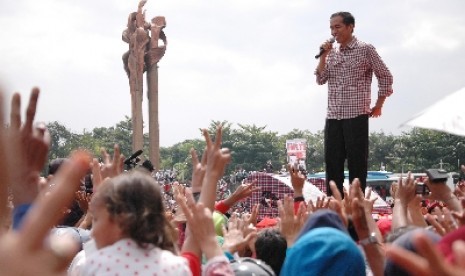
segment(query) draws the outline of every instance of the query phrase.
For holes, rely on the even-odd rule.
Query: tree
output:
[[[76,135],[74,134],[68,129],[57,121],[55,121],[47,124],[46,126],[50,134],[51,138],[51,142],[49,154],[49,160],[52,160],[56,158],[63,158],[68,157],[72,150],[75,149],[76,143]]]
[[[392,166],[393,150],[396,140],[394,135],[390,134],[391,135],[387,135],[382,131],[378,133],[374,132],[370,134],[369,139],[369,151],[368,166],[368,170],[379,170],[381,166],[381,162],[385,167],[389,164],[388,169],[392,170]]]
[[[388,134],[381,131],[370,133],[368,166],[369,170],[378,170],[382,162],[389,171],[398,172],[404,171],[423,172],[429,168],[437,168],[442,167],[449,171],[458,171],[459,165],[465,162],[465,138],[436,131],[416,128],[398,135]],[[238,124],[238,127],[227,121],[211,121],[208,131],[214,137],[218,123],[223,126],[222,146],[230,149],[232,156],[232,160],[225,173],[227,175],[235,171],[239,167],[249,170],[262,170],[267,161],[271,160],[275,171],[279,170],[283,164],[287,163],[285,143],[289,139],[304,138],[307,142],[307,170],[316,172],[325,170],[324,157],[324,131],[313,133],[307,130],[294,129],[288,133],[279,136],[276,132],[266,130],[266,126]],[[119,144],[121,151],[126,157],[132,155],[132,128],[131,119],[125,115],[125,119],[110,127],[97,127],[90,131],[85,130],[78,134],[74,133],[59,122],[54,121],[47,124],[51,137],[51,145],[49,160],[60,157],[68,157],[72,150],[79,148],[84,148],[90,151],[96,156],[100,156],[100,148],[104,147],[111,153],[115,143]],[[205,141],[199,131],[199,138],[182,141],[172,146],[160,148],[161,164],[157,170],[177,168],[179,174],[186,180],[191,178],[192,171],[190,150],[194,147],[200,158],[205,148]],[[148,154],[148,134],[144,134],[144,152]]]

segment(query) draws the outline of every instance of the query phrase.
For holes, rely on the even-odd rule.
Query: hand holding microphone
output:
[[[324,46],[326,46],[326,44],[333,44],[335,42],[335,38],[333,37],[332,37],[326,41],[320,48],[320,52],[315,56],[315,59],[317,59],[321,57],[326,50]]]
[[[125,159],[123,163],[127,165],[131,164],[131,162],[133,162],[137,157],[143,153],[143,150],[139,150],[135,152],[131,155],[131,156]]]

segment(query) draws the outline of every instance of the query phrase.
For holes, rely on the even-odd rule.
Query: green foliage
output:
[[[50,133],[51,139],[49,158],[50,159],[60,158],[69,156],[70,152],[77,147],[76,140],[76,134],[74,134],[67,128],[56,121],[47,124],[47,127]]]
[[[441,166],[448,171],[457,171],[460,164],[465,163],[465,138],[430,130],[415,128],[400,135],[387,134],[381,131],[371,133],[369,139],[369,157],[368,164],[369,170],[379,170],[382,163],[388,171],[398,172],[405,171],[422,172],[428,168],[437,168]],[[246,170],[262,170],[268,160],[272,161],[274,170],[278,171],[286,162],[286,153],[285,142],[289,139],[301,138],[307,140],[307,170],[316,172],[324,170],[324,135],[322,130],[312,134],[309,130],[294,129],[288,133],[280,135],[276,132],[266,130],[266,126],[248,125],[239,124],[235,125],[226,121],[212,121],[207,130],[214,140],[216,132],[216,125],[223,125],[223,135],[222,146],[229,149],[232,154],[232,160],[227,168],[226,175],[230,174],[240,167]],[[112,152],[115,143],[119,143],[122,153],[126,156],[131,155],[131,119],[126,116],[124,120],[109,128],[101,127],[78,134],[72,132],[58,122],[52,122],[47,125],[50,131],[52,139],[49,159],[68,156],[73,149],[84,148],[99,156],[101,146]],[[192,161],[190,150],[195,149],[200,159],[205,148],[205,141],[199,131],[199,138],[186,140],[169,147],[164,147],[160,149],[161,160],[159,169],[176,169],[179,178],[187,181],[192,175]],[[148,152],[148,134],[144,134],[144,152]]]

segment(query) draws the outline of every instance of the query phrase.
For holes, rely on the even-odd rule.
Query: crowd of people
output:
[[[391,185],[389,193],[393,197],[392,217],[375,220],[372,215],[374,202],[370,188],[366,189],[369,118],[379,117],[386,98],[392,94],[392,75],[372,45],[360,41],[353,34],[356,19],[348,12],[338,12],[329,17],[332,39],[322,43],[315,75],[318,84],[328,83],[328,111],[325,129],[325,153],[327,196],[306,201],[303,192],[307,169],[291,163],[279,172],[289,175],[293,191],[285,196],[267,195],[262,205],[245,206],[244,201],[260,188],[255,181],[247,181],[247,173],[241,169],[229,178],[236,184],[231,194],[223,184],[225,170],[232,157],[230,151],[222,146],[222,128],[219,124],[213,138],[204,128],[205,149],[200,156],[192,149],[192,177],[188,183],[175,183],[176,171],[167,171],[152,175],[153,165],[149,162],[140,167],[133,166],[139,151],[126,160],[117,145],[109,152],[104,148],[99,156],[93,156],[85,149],[77,149],[68,156],[49,162],[47,177],[40,173],[46,165],[50,146],[50,134],[43,123],[34,122],[39,93],[38,87],[32,89],[24,120],[21,115],[21,96],[16,92],[11,99],[9,126],[5,117],[6,103],[0,90],[0,275],[270,275],[441,275],[452,276],[465,275],[465,183],[459,183],[453,191],[443,179],[430,178],[423,181],[429,191],[418,194],[417,182],[410,173]],[[260,206],[277,207],[279,212],[277,217],[259,219]],[[373,74],[377,77],[379,86],[378,99],[371,108],[371,81]],[[347,158],[350,183],[349,189],[343,187],[344,165]],[[266,173],[274,172],[273,165],[269,160],[262,169]],[[340,47],[332,48],[335,41]]]
[[[3,275],[286,275],[465,275],[465,185],[460,182],[454,192],[444,182],[424,181],[429,189],[428,200],[436,203],[431,212],[422,213],[422,195],[415,194],[416,182],[411,175],[394,183],[390,192],[394,199],[392,219],[375,221],[371,215],[374,201],[362,191],[360,181],[356,178],[342,195],[334,182],[329,183],[333,196],[306,202],[303,196],[305,177],[297,167],[290,165],[288,169],[294,192],[277,200],[280,215],[276,218],[277,224],[263,227],[257,219],[260,206],[252,206],[250,212],[237,214],[236,206],[258,189],[255,182],[244,182],[227,198],[217,201],[217,183],[224,175],[225,169],[231,159],[231,152],[221,146],[222,129],[219,125],[213,141],[207,130],[203,131],[207,146],[199,159],[195,150],[191,150],[193,174],[190,187],[181,184],[173,186],[173,197],[177,206],[175,212],[164,204],[163,187],[144,169],[123,170],[123,158],[116,144],[111,156],[106,150],[102,150],[101,162],[84,150],[78,149],[67,158],[49,164],[49,176],[43,177],[39,174],[46,164],[50,143],[50,135],[43,124],[33,123],[40,90],[34,87],[30,97],[24,122],[21,115],[21,97],[14,93],[11,103],[10,123],[0,133],[0,214],[2,229],[0,236],[0,270]],[[5,104],[0,92],[0,125],[5,126]],[[90,191],[86,180],[89,176],[93,182]]]

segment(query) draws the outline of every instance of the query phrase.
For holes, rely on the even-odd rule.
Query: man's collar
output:
[[[353,36],[351,41],[347,44],[346,48],[351,49],[355,47],[357,43],[357,38],[354,36]]]
[[[352,36],[352,38],[350,42],[344,47],[342,48],[341,46],[340,49],[341,50],[344,51],[342,50],[352,49],[356,46],[357,42],[357,38],[354,36]]]

